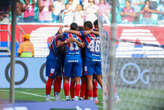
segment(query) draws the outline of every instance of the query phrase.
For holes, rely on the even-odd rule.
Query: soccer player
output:
[[[93,81],[93,92],[94,102],[97,103],[99,102],[97,96],[97,83],[96,85],[97,81]],[[117,92],[117,88],[115,83],[115,81],[113,85],[114,89],[114,95],[115,103],[118,103],[120,100],[119,96]],[[99,31],[98,21],[97,19],[94,23],[94,25],[95,29],[93,30],[98,31]],[[103,29],[103,34],[107,35],[105,36],[108,37],[109,37],[108,32],[104,30]]]
[[[48,79],[46,85],[46,100],[49,101],[50,99],[51,87],[53,83],[54,80],[54,95],[56,100],[58,100],[60,98],[59,95],[61,87],[62,73],[63,63],[64,55],[64,51],[62,47],[64,44],[64,42],[62,40],[62,35],[61,37],[62,29],[61,27],[58,32],[52,40],[52,41],[49,48],[50,51],[48,57],[47,55],[46,64],[46,76],[48,76]]]
[[[93,99],[96,104],[100,103],[99,102],[97,95],[97,85],[96,74],[94,74],[93,79]],[[93,30],[98,32],[99,30],[98,24],[98,20],[95,20],[94,23],[94,29]],[[103,77],[99,76],[101,78],[101,82],[102,82],[102,78]]]
[[[71,93],[74,98],[73,100],[77,101],[78,99],[79,94],[80,90],[80,79],[82,72],[82,65],[81,52],[81,48],[83,48],[85,46],[84,43],[80,37],[74,34],[70,33],[64,33],[63,36],[64,43],[66,44],[65,49],[66,47],[66,54],[64,64],[64,90],[66,98],[66,100],[69,100],[69,82],[70,76],[72,79],[71,83],[76,82],[70,86],[72,87],[71,88],[74,88],[75,90],[71,92]],[[72,23],[70,27],[71,30],[76,30],[78,29],[78,25],[76,23]],[[74,89],[70,89],[72,90]],[[74,85],[75,84],[75,87]]]
[[[84,24],[84,30],[86,31],[79,31],[81,32],[77,31],[71,30],[69,32],[82,36],[84,38],[85,46],[86,46],[85,49],[85,66],[84,70],[85,68],[85,73],[87,77],[87,81],[88,87],[87,86],[88,95],[90,98],[90,100],[93,100],[93,76],[95,73],[96,77],[96,78],[102,88],[102,84],[101,69],[101,63],[100,46],[100,41],[99,32],[95,31],[92,30],[93,27],[91,22],[90,21],[86,21]]]

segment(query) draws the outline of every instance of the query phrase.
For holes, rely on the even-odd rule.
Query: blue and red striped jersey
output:
[[[52,40],[49,47],[49,55],[46,57],[49,59],[55,59],[53,58],[58,57],[58,53],[57,55],[58,50],[57,45],[57,41],[61,40],[62,41],[64,40],[62,38],[57,36],[57,33]]]
[[[80,31],[81,35],[84,40],[86,48],[85,49],[85,56],[91,58],[91,59],[100,61],[101,59],[100,44],[101,46],[100,41],[100,37],[98,35],[91,33],[87,35],[84,35],[84,32],[86,31]]]
[[[81,49],[76,42],[71,42],[73,43],[69,43],[65,46],[66,50],[66,55],[81,55]],[[64,41],[68,39],[69,38],[73,37],[80,42],[84,42],[83,41],[80,36],[78,36],[74,34],[68,33],[64,33],[63,35],[63,39]]]

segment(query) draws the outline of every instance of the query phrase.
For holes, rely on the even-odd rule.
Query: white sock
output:
[[[66,96],[66,99],[69,99],[69,96]]]
[[[76,101],[78,101],[78,96],[75,96],[74,99]]]
[[[90,100],[93,100],[93,97],[90,97]]]

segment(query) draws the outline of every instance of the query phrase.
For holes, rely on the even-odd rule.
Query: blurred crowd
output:
[[[21,22],[32,22],[49,23],[51,22],[68,24],[69,26],[72,22],[76,22],[79,25],[83,25],[84,21],[88,21],[87,20],[94,22],[98,17],[99,12],[102,16],[104,15],[107,23],[108,22],[109,22],[110,9],[110,5],[103,0],[18,0],[17,5],[17,9],[18,21]]]
[[[0,6],[0,22],[9,22],[8,18],[10,9],[11,8],[7,7]]]
[[[111,8],[112,0],[17,0],[17,18],[18,22],[29,23],[33,22],[46,23],[63,23],[68,25],[72,23],[73,22],[77,23],[79,25],[83,25],[84,21],[95,21],[98,17],[106,24],[110,24],[111,20]],[[117,15],[116,19],[118,24],[164,24],[164,0],[116,0],[117,2]],[[3,20],[7,15],[8,17],[8,9],[2,10],[4,9],[0,9],[0,20]]]

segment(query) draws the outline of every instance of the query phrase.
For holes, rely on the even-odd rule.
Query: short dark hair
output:
[[[77,23],[73,23],[70,25],[70,29],[73,30],[77,30],[78,28],[78,27]]]
[[[90,29],[94,28],[93,27],[92,22],[91,21],[87,21],[85,22],[84,23],[84,27],[88,27]]]
[[[94,26],[98,26],[98,20],[95,20],[94,22]]]

